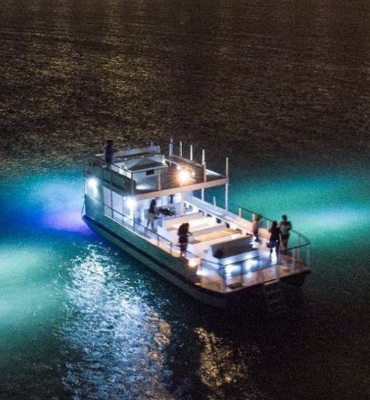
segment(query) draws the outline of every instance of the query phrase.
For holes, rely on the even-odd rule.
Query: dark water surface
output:
[[[369,290],[370,162],[370,6],[366,0],[271,0],[200,1],[190,0],[2,0],[0,20],[0,400],[67,399],[172,399],[247,400],[314,399],[341,400],[370,398]],[[242,315],[231,317],[203,307],[88,230],[81,222],[82,190],[81,167],[84,156],[101,149],[107,138],[113,137],[117,146],[129,143],[161,142],[172,136],[205,147],[213,160],[219,155],[231,156],[231,200],[274,219],[287,212],[297,229],[309,237],[313,245],[313,272],[302,291],[292,298],[289,317],[278,320]]]

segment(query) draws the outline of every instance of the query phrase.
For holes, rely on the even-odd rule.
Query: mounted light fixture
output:
[[[93,178],[90,178],[88,181],[88,187],[94,190],[97,189],[98,185],[98,183],[97,179]]]
[[[185,184],[190,182],[191,180],[191,174],[189,170],[185,169],[180,169],[178,175],[178,179],[180,184]]]
[[[126,203],[128,207],[132,210],[135,206],[136,205],[136,201],[131,197],[127,197],[129,198],[126,198]]]

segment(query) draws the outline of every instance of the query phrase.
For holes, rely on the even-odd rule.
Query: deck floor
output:
[[[197,275],[199,280],[197,284],[203,287],[221,292],[229,292],[246,287],[258,285],[274,280],[278,280],[285,277],[300,273],[308,269],[303,263],[293,257],[289,254],[279,253],[277,256],[274,250],[270,257],[270,251],[267,240],[262,238],[259,243],[253,241],[253,247],[259,250],[259,256],[258,260],[253,260],[251,266],[242,270],[231,266],[227,266],[223,277],[220,272],[212,268],[199,266],[197,271]],[[210,242],[228,240],[231,234],[236,234],[238,231],[227,228],[227,229],[206,234],[198,237],[193,243]],[[159,240],[156,232],[146,229],[145,234],[150,241],[175,257],[180,258],[180,250],[177,244],[171,247],[165,242]],[[188,253],[185,261],[195,257],[207,260],[207,252],[204,251],[192,254]]]

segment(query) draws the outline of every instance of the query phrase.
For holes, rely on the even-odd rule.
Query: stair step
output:
[[[264,286],[267,287],[271,285],[277,284],[281,281],[278,279],[274,279],[269,281],[264,282]]]
[[[281,315],[287,312],[287,308],[286,301],[283,290],[280,280],[275,279],[264,283],[264,293],[266,301],[269,314],[274,315]]]

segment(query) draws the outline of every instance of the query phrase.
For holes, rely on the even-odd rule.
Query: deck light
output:
[[[136,201],[133,198],[129,197],[127,198],[126,199],[126,203],[128,207],[132,210],[135,206],[136,205]]]
[[[97,179],[93,178],[90,178],[88,181],[88,186],[92,189],[97,189],[98,185],[98,183]]]
[[[188,183],[191,179],[191,175],[189,171],[190,170],[182,169],[179,172],[178,177],[180,184],[184,184]]]
[[[191,259],[189,259],[188,262],[188,266],[192,268],[194,268],[198,266],[198,260],[193,258]]]

